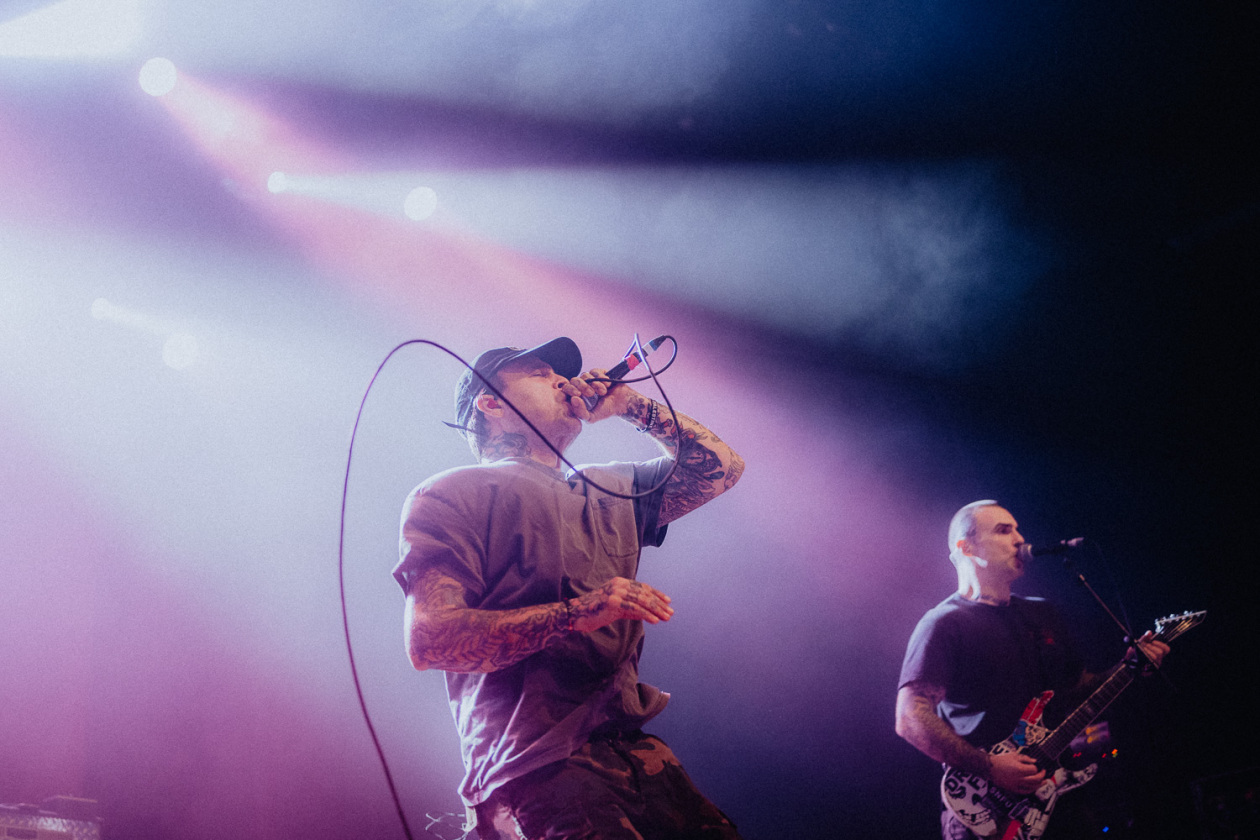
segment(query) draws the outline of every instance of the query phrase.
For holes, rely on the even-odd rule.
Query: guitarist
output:
[[[1091,679],[1070,643],[1058,614],[1045,600],[1012,595],[1011,585],[1023,575],[1024,565],[1018,551],[1024,540],[1011,513],[991,499],[966,504],[954,517],[949,527],[949,555],[958,573],[958,591],[926,613],[911,636],[902,668],[895,715],[895,732],[927,756],[954,768],[983,777],[992,784],[1019,794],[1031,794],[1046,777],[1031,758],[1015,751],[993,756],[986,750],[1011,735],[1030,699],[1051,688],[1058,697],[1086,688]],[[942,836],[948,840],[966,840],[975,836],[946,808],[942,813]],[[1149,633],[1137,641],[1145,654],[1157,668],[1169,647]],[[1067,822],[1050,825],[1047,838],[1066,836]]]

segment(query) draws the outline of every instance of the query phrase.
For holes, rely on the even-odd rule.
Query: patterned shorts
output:
[[[658,738],[636,731],[627,733],[594,736],[569,759],[544,766],[501,787],[476,809],[478,838],[486,840],[741,840],[731,820],[697,790],[670,748]]]

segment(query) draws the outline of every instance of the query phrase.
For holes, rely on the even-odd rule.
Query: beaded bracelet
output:
[[[646,433],[650,431],[657,418],[657,405],[655,401],[649,400],[649,405],[645,426],[638,430],[643,433]]]

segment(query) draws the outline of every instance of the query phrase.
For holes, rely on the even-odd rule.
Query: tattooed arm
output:
[[[669,620],[674,611],[669,605],[670,598],[647,584],[617,577],[595,591],[573,599],[508,610],[482,610],[468,607],[466,592],[459,582],[438,570],[431,569],[417,576],[407,597],[405,617],[406,644],[409,656],[416,670],[437,669],[463,673],[496,671],[517,663],[571,632],[590,632],[620,619],[635,619],[656,623]]]
[[[993,755],[971,745],[937,715],[936,708],[945,696],[944,688],[917,680],[902,687],[897,694],[895,729],[898,735],[929,757],[959,770],[989,779],[999,787],[1022,793],[1033,792],[1044,777],[1032,758],[1016,752]]]
[[[732,487],[738,481],[744,470],[744,460],[715,434],[693,419],[677,412],[677,428],[669,408],[648,398],[625,385],[608,386],[604,379],[606,370],[593,369],[562,387],[580,419],[596,422],[611,416],[619,416],[654,438],[665,452],[677,461],[677,467],[664,490],[659,523],[667,524],[708,502]],[[603,397],[593,412],[587,412],[580,397],[593,395]]]
[[[677,426],[668,407],[635,393],[627,401],[627,405],[621,416],[653,437],[667,454],[677,460],[677,467],[665,488],[660,514],[660,524],[667,524],[705,504],[732,487],[740,478],[744,469],[744,460],[711,431],[687,415],[677,412]]]

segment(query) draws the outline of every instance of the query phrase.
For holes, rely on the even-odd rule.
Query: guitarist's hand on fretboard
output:
[[[1169,652],[1170,648],[1166,642],[1156,638],[1152,631],[1147,631],[1137,642],[1138,647],[1152,666],[1156,669],[1160,668],[1164,657]],[[1147,665],[1131,647],[1125,659],[1138,657],[1137,662],[1141,665]]]
[[[1033,758],[1018,752],[1008,752],[990,755],[991,766],[990,780],[995,786],[1020,794],[1030,794],[1037,789],[1045,777],[1045,772],[1038,768]]]

